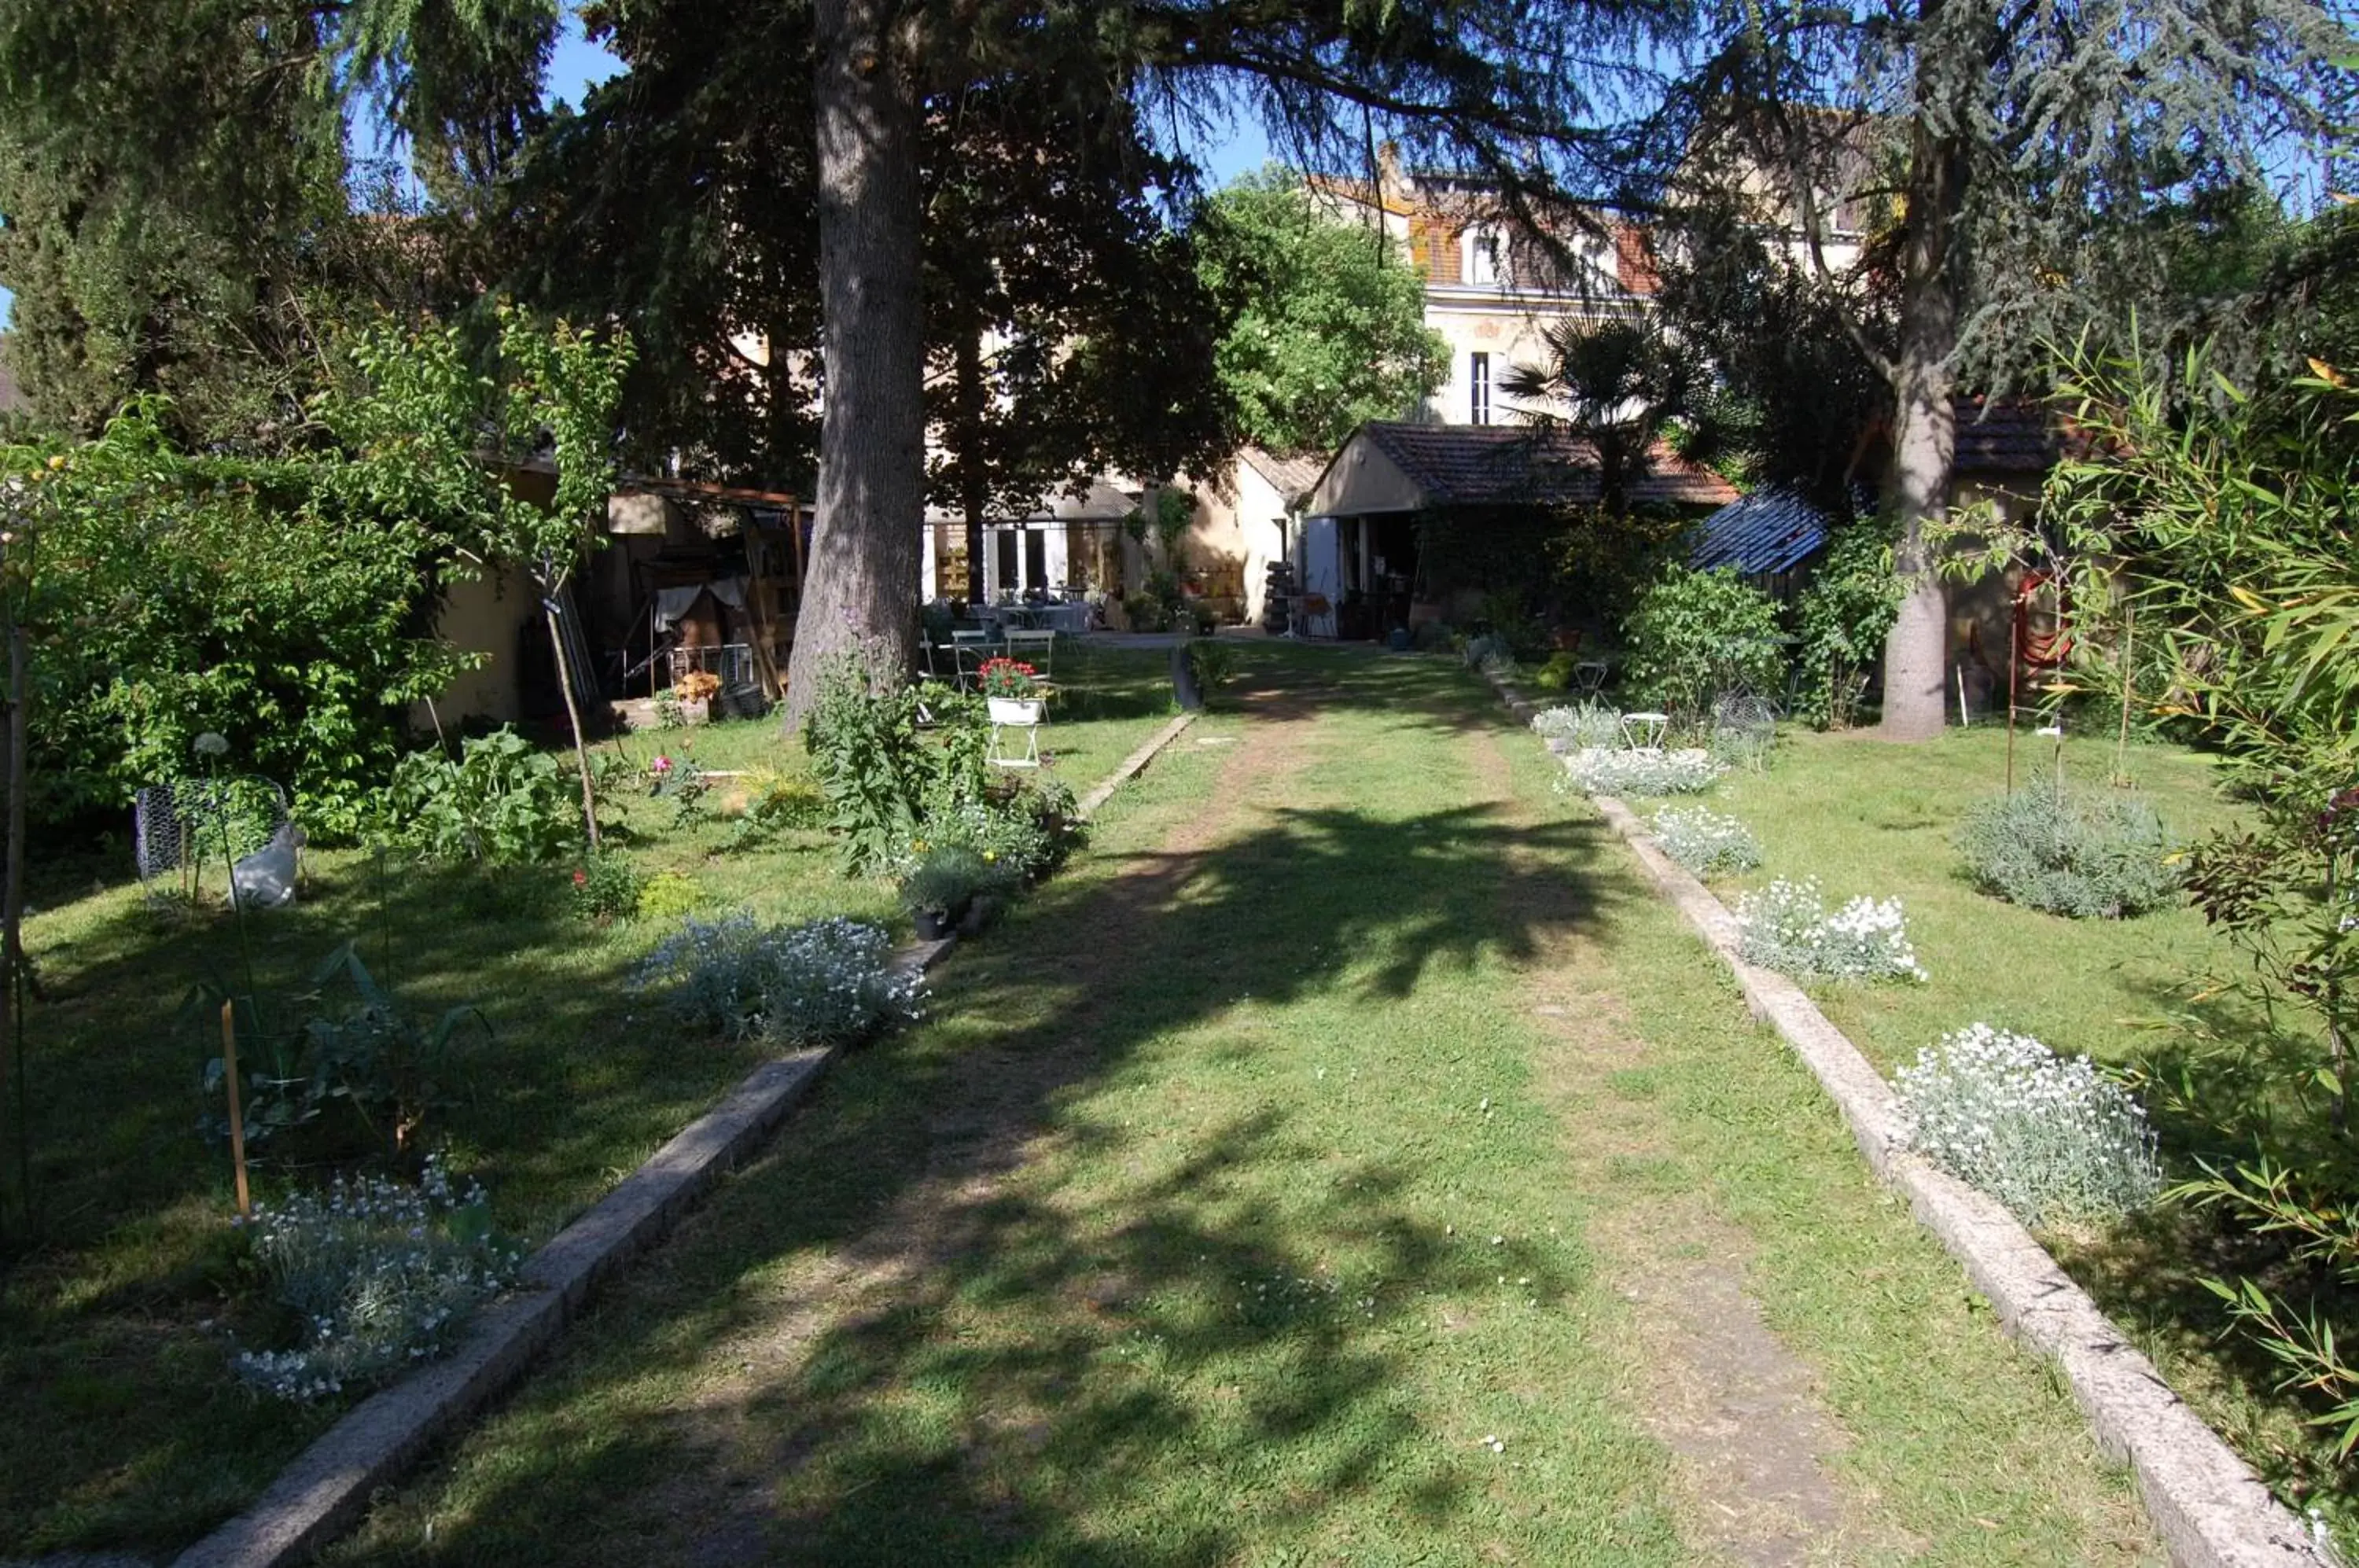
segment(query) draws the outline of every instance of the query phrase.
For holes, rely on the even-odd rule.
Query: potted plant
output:
[[[993,868],[979,853],[962,844],[927,844],[922,840],[913,846],[919,858],[901,881],[901,902],[911,914],[919,940],[940,940],[957,925],[976,896],[997,882]]]
[[[1037,725],[1040,721],[1045,689],[1033,665],[1004,657],[988,659],[980,669],[980,681],[987,702],[989,721],[997,724]]]
[[[709,720],[711,701],[721,690],[720,677],[708,671],[697,670],[682,676],[671,690],[686,724],[700,724]]]

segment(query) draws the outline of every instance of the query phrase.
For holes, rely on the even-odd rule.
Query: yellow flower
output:
[[[995,863],[996,857],[995,852],[985,851],[983,856],[984,860],[987,863]]]
[[[61,471],[67,466],[67,459],[62,455],[51,455],[47,461],[47,467],[52,471]]]
[[[924,840],[915,840],[912,844],[913,852],[919,854],[927,853],[929,847]]]

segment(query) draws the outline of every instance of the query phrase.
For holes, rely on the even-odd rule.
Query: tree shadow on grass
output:
[[[1111,877],[1051,883],[1016,919],[939,978],[949,1011],[922,1033],[849,1060],[778,1146],[623,1291],[520,1410],[470,1448],[453,1508],[414,1501],[336,1554],[348,1563],[419,1554],[416,1507],[433,1509],[435,1561],[607,1561],[619,1552],[696,1563],[1198,1564],[1269,1547],[1330,1511],[1371,1500],[1406,1521],[1458,1520],[1489,1484],[1421,1429],[1403,1387],[1413,1340],[1377,1332],[1408,1308],[1386,1283],[1418,1279],[1432,1289],[1485,1289],[1507,1270],[1557,1297],[1579,1284],[1561,1254],[1511,1242],[1476,1254],[1401,1201],[1419,1158],[1405,1149],[1336,1166],[1325,1127],[1274,1097],[1212,1126],[1164,1169],[1103,1180],[1121,1189],[1112,1199],[1016,1175],[1047,1158],[1155,1165],[1093,1093],[1191,1030],[1234,1030],[1205,1055],[1242,1067],[1295,1044],[1255,1018],[1269,1007],[1323,997],[1399,1007],[1421,981],[1528,958],[1563,936],[1600,936],[1627,878],[1597,869],[1613,852],[1594,822],[1534,824],[1482,803],[1391,813],[1358,809],[1277,808],[1237,835],[1121,856]],[[1462,676],[1438,721],[1475,728]]]

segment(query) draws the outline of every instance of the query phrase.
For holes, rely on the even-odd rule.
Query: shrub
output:
[[[913,837],[905,865],[922,853],[917,844],[964,846],[995,866],[1013,883],[1034,879],[1055,868],[1080,841],[1081,832],[1071,791],[1059,780],[1046,779],[1028,784],[1012,779],[994,781],[984,796],[929,813]]]
[[[587,855],[583,865],[571,873],[571,897],[575,912],[584,919],[607,921],[632,917],[638,909],[643,881],[625,857],[607,851]]]
[[[2177,898],[2181,876],[2169,862],[2170,846],[2163,826],[2150,807],[2134,799],[2071,796],[2033,788],[1982,802],[1968,811],[1956,842],[1978,886],[2013,903],[2075,919],[2132,917],[2166,904]]]
[[[253,1256],[270,1283],[274,1298],[299,1318],[302,1342],[296,1349],[241,1352],[232,1365],[236,1375],[250,1386],[285,1399],[311,1400],[378,1380],[447,1350],[473,1309],[512,1283],[522,1258],[494,1234],[486,1195],[479,1185],[455,1191],[437,1157],[429,1157],[415,1188],[385,1178],[337,1179],[325,1194],[305,1193],[258,1210],[248,1226]]]
[[[409,754],[397,766],[386,799],[398,837],[429,858],[523,863],[556,860],[583,840],[580,780],[556,757],[538,748],[510,727],[463,741],[456,760],[437,750]]]
[[[1560,793],[1569,789],[1589,795],[1652,796],[1700,792],[1713,786],[1727,771],[1726,767],[1699,748],[1664,749],[1657,747],[1610,749],[1591,747],[1565,756],[1566,778],[1558,784]]]
[[[1482,633],[1468,638],[1460,651],[1468,669],[1484,670],[1502,660],[1512,665],[1514,658],[1512,648],[1506,637],[1496,633]]]
[[[737,1038],[759,1036],[782,1044],[852,1044],[919,1015],[921,988],[918,976],[892,967],[890,942],[883,929],[839,917],[798,925],[763,927],[743,913],[709,922],[690,918],[645,960],[633,980],[636,989],[662,992],[669,1009],[686,1027]]]
[[[1624,738],[1619,713],[1609,704],[1592,697],[1577,702],[1548,708],[1533,715],[1529,726],[1556,750],[1608,749],[1621,747]]]
[[[251,1029],[241,1037],[242,1117],[245,1140],[255,1145],[325,1118],[344,1115],[389,1154],[410,1148],[429,1112],[444,1102],[451,1048],[461,1029],[471,1023],[488,1037],[492,1030],[477,1007],[464,1004],[446,1009],[429,1023],[404,1009],[363,963],[353,942],[337,947],[307,979],[302,992],[288,1003],[302,1013],[290,1030]],[[225,997],[201,986],[190,998],[190,1015],[209,1026]],[[208,1098],[221,1090],[227,1072],[224,1061],[217,1055],[208,1062],[201,1084]],[[223,1114],[208,1127],[225,1141],[229,1134],[224,1095]],[[255,1011],[250,999],[239,1008],[245,1016]]]
[[[962,843],[921,844],[916,864],[902,880],[900,893],[903,906],[910,911],[947,916],[954,914],[979,894],[1004,887],[1021,873]]]
[[[1821,729],[1844,729],[1853,724],[1867,671],[1878,658],[1906,593],[1906,582],[1894,571],[1892,542],[1883,526],[1862,519],[1837,529],[1829,549],[1799,602],[1795,715]]]
[[[1765,770],[1777,741],[1777,709],[1768,700],[1749,692],[1725,692],[1715,699],[1707,746],[1713,757],[1734,768],[1741,767],[1756,773]]]
[[[985,784],[988,735],[981,701],[932,682],[914,690],[886,672],[874,679],[858,655],[834,662],[822,677],[822,691],[805,724],[805,740],[813,772],[828,800],[831,827],[841,838],[846,869],[858,876],[887,869],[908,841],[919,820],[933,810],[954,809],[982,797]]]
[[[1742,822],[1699,808],[1666,808],[1658,811],[1651,822],[1655,841],[1670,858],[1698,877],[1740,873],[1758,866],[1763,856],[1756,838]]]
[[[650,877],[639,890],[633,913],[636,918],[669,922],[676,920],[702,905],[705,900],[704,890],[692,876],[666,869]]]
[[[1205,694],[1209,696],[1233,682],[1236,673],[1235,651],[1231,645],[1220,641],[1216,637],[1207,636],[1191,639],[1189,645],[1189,656],[1196,681]]]
[[[1782,878],[1741,897],[1736,912],[1745,960],[1797,977],[1844,980],[1926,979],[1908,937],[1900,901],[1855,898],[1830,917],[1815,877],[1799,885]]]
[[[1787,665],[1775,602],[1727,568],[1700,573],[1674,565],[1642,598],[1624,627],[1629,654],[1623,674],[1633,695],[1680,719],[1692,720],[1709,712],[1715,696],[1727,691],[1775,692],[1782,688]]]
[[[2161,1185],[2155,1138],[2137,1102],[2083,1057],[2060,1058],[2037,1040],[1977,1023],[1945,1037],[1897,1073],[1902,1100],[1913,1124],[1910,1146],[1939,1166],[1995,1198],[2027,1225],[2111,1216],[2151,1203]]]

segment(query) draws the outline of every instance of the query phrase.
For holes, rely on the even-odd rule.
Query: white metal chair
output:
[[[1660,746],[1666,735],[1669,722],[1669,714],[1656,712],[1632,712],[1620,714],[1620,726],[1625,745],[1636,748],[1653,748]]]
[[[1031,663],[1038,675],[1045,679],[1052,675],[1051,664],[1057,633],[1052,629],[1010,629],[1006,634],[1006,653],[1009,658]]]

